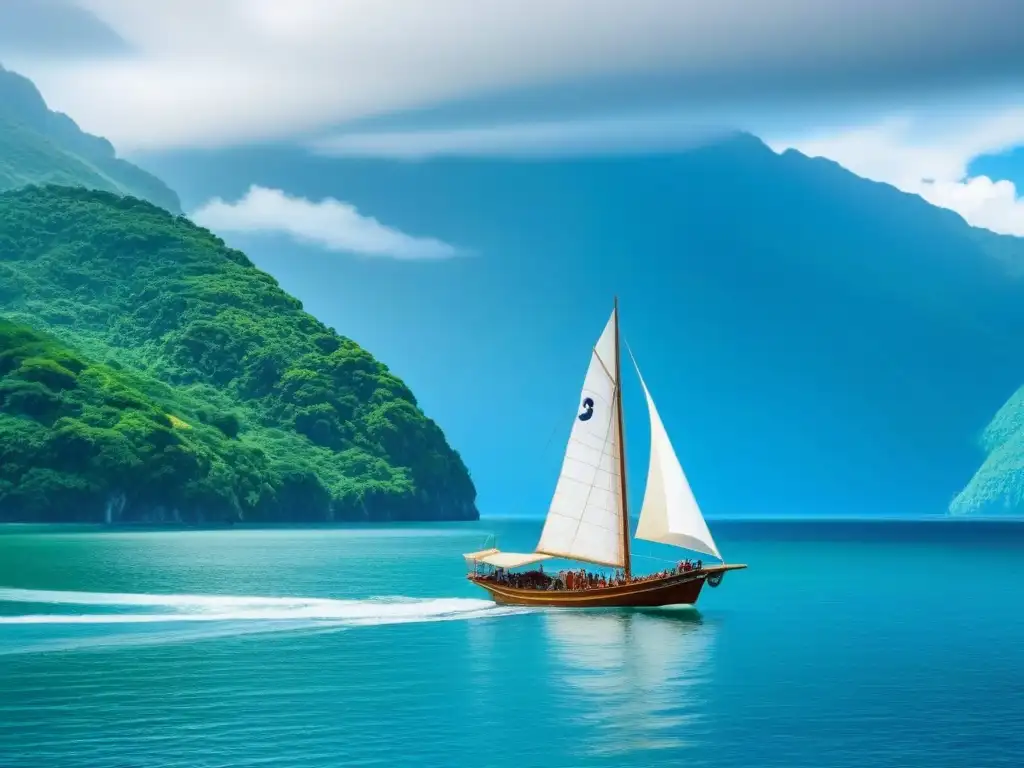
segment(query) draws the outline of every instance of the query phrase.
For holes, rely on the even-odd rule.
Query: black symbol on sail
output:
[[[582,407],[583,411],[577,416],[580,421],[587,421],[593,416],[594,401],[591,397],[585,397],[582,403]]]

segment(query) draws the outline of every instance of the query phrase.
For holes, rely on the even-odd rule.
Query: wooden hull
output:
[[[504,605],[590,608],[627,607],[656,607],[674,605],[694,605],[709,576],[715,576],[715,581],[727,571],[745,568],[745,565],[721,565],[705,567],[701,571],[684,573],[622,585],[582,590],[545,590],[517,588],[472,575],[468,579],[487,591],[496,603]]]

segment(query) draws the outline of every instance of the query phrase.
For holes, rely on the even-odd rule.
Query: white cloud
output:
[[[886,119],[877,123],[853,128],[813,132],[795,136],[770,138],[766,141],[777,151],[792,148],[812,157],[825,157],[866,178],[891,184],[904,191],[917,194],[934,205],[956,211],[970,224],[1001,233],[1024,236],[1024,202],[1013,183],[1005,180],[995,181],[985,176],[968,176],[969,162],[982,155],[1000,153],[1024,143],[1024,109],[1016,108],[985,113],[965,111],[958,115],[940,115],[925,112]]]
[[[309,146],[317,153],[340,157],[373,157],[410,160],[441,156],[506,157],[535,157],[680,150],[695,146],[719,136],[727,130],[685,115],[666,114],[662,115],[636,115],[624,118],[518,123],[480,127],[461,127],[448,129],[343,133],[310,142]]]
[[[217,146],[311,135],[349,121],[516,89],[564,86],[654,76],[665,99],[690,106],[771,95],[874,92],[1011,77],[1024,71],[1024,8],[1018,0],[769,0],[524,0],[504,3],[458,0],[74,0],[105,23],[132,52],[124,56],[77,59],[21,53],[5,62],[35,80],[53,107],[71,114],[88,130],[108,137],[124,151],[189,146]],[[589,106],[608,105],[610,90],[592,90]]]
[[[361,215],[352,205],[330,198],[315,202],[304,198],[290,196],[279,190],[254,186],[237,202],[229,203],[219,198],[213,198],[190,216],[197,224],[217,232],[264,233],[285,234],[299,241],[314,244],[328,250],[373,256],[415,260],[447,258],[457,255],[457,249],[437,239],[414,237],[384,225],[373,218]]]
[[[747,117],[734,116],[732,124],[746,123],[752,131],[766,136],[767,143],[777,152],[792,148],[810,156],[831,159],[862,177],[891,184],[904,191],[917,194],[934,205],[956,211],[971,224],[1001,233],[1024,236],[1024,203],[1012,182],[968,175],[969,163],[978,156],[999,153],[1024,144],[1024,108],[1007,108],[985,111],[960,102],[941,112],[925,108],[855,127],[830,126],[793,133],[773,129]],[[485,127],[340,134],[310,143],[315,151],[333,156],[366,156],[408,160],[447,155],[508,157],[619,153],[682,150],[718,136],[724,131],[693,115],[677,113],[609,119],[499,125]],[[805,112],[796,119],[806,125],[821,124],[823,115]]]
[[[58,0],[53,9],[71,2],[93,14],[130,53],[59,55],[40,42],[8,56],[4,63],[35,80],[52,106],[72,115],[85,129],[108,137],[123,151],[196,146],[212,147],[275,139],[302,141],[325,153],[414,158],[439,154],[514,155],[678,149],[708,130],[710,115],[719,126],[737,105],[771,107],[818,104],[820,113],[806,116],[805,126],[821,125],[828,108],[809,96],[830,97],[833,104],[878,103],[894,96],[905,105],[932,86],[947,91],[1017,79],[1024,73],[1024,4],[1017,0],[716,0],[521,0],[517,3],[442,0]],[[1021,202],[1012,183],[965,175],[971,158],[1024,141],[1019,111],[910,116],[855,128],[784,134],[772,144],[834,159],[860,175],[891,183],[996,231],[1022,234]],[[520,100],[520,122],[498,126],[407,132],[352,131],[352,121],[530,88],[550,89],[547,96]],[[633,85],[644,85],[656,107],[686,106],[686,116],[578,121],[551,119],[560,95],[572,94],[574,108],[622,115]]]

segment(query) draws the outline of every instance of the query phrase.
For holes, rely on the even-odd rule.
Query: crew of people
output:
[[[542,564],[538,569],[524,572],[511,572],[499,567],[483,578],[516,588],[555,591],[579,591],[651,581],[702,569],[704,563],[700,560],[694,561],[687,559],[678,562],[674,568],[643,575],[632,575],[627,579],[623,571],[617,570],[610,575],[604,573],[592,572],[583,569],[563,570],[552,576],[545,573]]]

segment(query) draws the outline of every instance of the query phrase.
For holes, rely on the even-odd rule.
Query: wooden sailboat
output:
[[[747,566],[725,563],[717,548],[668,437],[653,400],[633,359],[647,401],[651,436],[650,456],[646,488],[635,538],[665,544],[715,558],[719,562],[691,568],[673,568],[667,573],[639,577],[632,571],[622,404],[618,301],[592,353],[557,485],[539,542],[532,553],[513,553],[491,548],[463,555],[472,568],[468,577],[501,604],[570,607],[648,607],[695,603],[705,583],[717,587],[725,572]],[[509,571],[556,558],[620,569],[621,577],[606,585],[569,589],[541,569],[517,580],[506,578]]]

